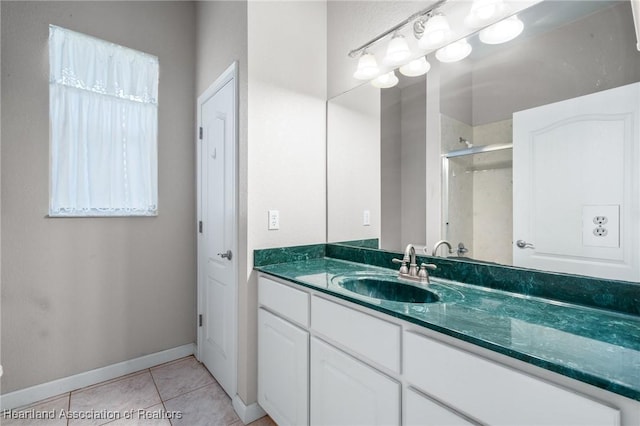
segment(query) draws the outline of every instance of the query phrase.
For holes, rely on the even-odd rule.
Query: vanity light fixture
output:
[[[378,75],[380,71],[379,70],[375,56],[365,51],[364,50],[358,61],[358,66],[356,71],[353,75],[355,79],[362,80],[368,80]]]
[[[512,40],[522,33],[524,26],[523,22],[515,15],[498,22],[480,31],[479,36],[480,41],[486,44],[500,44]]]
[[[471,52],[472,48],[465,38],[457,41],[442,48],[436,51],[436,57],[440,62],[449,63],[459,61],[467,57]]]
[[[383,74],[376,78],[371,81],[372,85],[377,88],[389,88],[393,87],[398,84],[399,80],[394,71],[390,71],[390,72]]]
[[[349,56],[353,58],[359,57],[357,69],[353,75],[358,80],[370,80],[375,87],[393,87],[398,83],[398,79],[393,70],[386,72],[390,68],[396,68],[401,65],[406,72],[415,74],[425,68],[426,63],[426,69],[423,73],[428,71],[429,66],[425,59],[421,60],[420,55],[412,52],[407,41],[400,32],[410,23],[414,24],[413,35],[419,40],[422,35],[426,19],[433,17],[436,9],[449,0],[438,0],[432,5],[415,13],[393,27],[359,47],[349,52]],[[387,69],[379,69],[375,56],[366,50],[390,34],[394,34],[386,50],[386,54],[383,62]],[[412,64],[406,63],[411,61]]]
[[[419,48],[426,50],[430,49],[434,49],[442,46],[451,40],[452,32],[448,21],[444,14],[438,13],[429,18],[424,25],[423,33],[418,43]]]
[[[506,14],[508,8],[507,7],[503,0],[473,0],[470,10],[464,21],[466,26],[470,28],[479,28],[488,24],[502,17]]]
[[[380,88],[394,87],[399,82],[394,70],[398,69],[402,74],[410,77],[423,75],[429,71],[430,66],[425,57],[425,53],[437,49],[435,55],[438,60],[445,63],[460,61],[471,54],[472,47],[465,38],[450,43],[455,34],[462,35],[453,31],[445,15],[438,9],[449,0],[438,0],[432,5],[413,14],[400,23],[359,47],[348,53],[351,58],[359,57],[357,69],[353,75],[358,80],[370,80],[373,86]],[[515,15],[503,20],[510,10],[503,0],[473,0],[470,11],[464,21],[466,26],[473,29],[485,27],[479,35],[481,41],[488,44],[504,43],[516,37],[523,31],[524,25]],[[386,49],[382,67],[378,67],[375,55],[367,51],[371,46],[392,34]],[[418,52],[412,52],[409,44],[402,33],[409,24],[412,24],[413,35],[417,40]]]
[[[400,73],[406,76],[411,77],[415,77],[426,74],[430,70],[431,66],[424,56],[423,56],[404,65],[399,68]]]
[[[390,41],[387,48],[386,53],[384,60],[385,64],[393,66],[402,64],[411,56],[411,52],[407,43],[404,36],[395,33],[393,37]]]

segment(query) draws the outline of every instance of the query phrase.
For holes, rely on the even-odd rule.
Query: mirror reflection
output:
[[[400,251],[410,242],[429,254],[441,239],[450,244],[439,245],[436,255],[640,282],[640,216],[640,176],[633,165],[639,163],[638,118],[640,58],[629,1],[545,1],[517,14],[526,27],[517,39],[498,45],[484,44],[471,35],[472,54],[460,62],[441,63],[431,54],[426,57],[432,66],[426,77],[402,77],[395,88],[377,89],[365,84],[328,102],[328,242],[375,240],[381,249]],[[358,120],[354,118],[357,103],[366,106]],[[597,223],[605,216],[607,224]]]

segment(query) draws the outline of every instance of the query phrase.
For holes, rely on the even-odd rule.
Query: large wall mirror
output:
[[[453,249],[442,243],[436,255],[630,281],[640,281],[640,150],[640,55],[629,1],[544,1],[517,14],[526,27],[517,39],[498,45],[482,44],[475,34],[467,39],[474,49],[469,57],[456,63],[440,63],[431,53],[427,58],[433,67],[426,76],[411,78],[400,76],[400,84],[390,89],[376,89],[367,83],[328,101],[327,164],[328,242],[375,240],[382,250],[401,251],[408,242],[430,254],[439,240],[446,240]]]

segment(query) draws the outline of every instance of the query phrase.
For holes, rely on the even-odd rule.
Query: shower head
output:
[[[466,139],[462,137],[459,138],[459,143],[461,143],[465,144],[467,148],[470,148],[474,145]]]

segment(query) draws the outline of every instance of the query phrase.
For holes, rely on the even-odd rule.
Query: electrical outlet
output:
[[[598,237],[606,237],[608,233],[608,232],[607,228],[600,226],[597,227],[593,229],[593,234]]]
[[[582,228],[582,241],[584,246],[608,248],[615,248],[620,247],[620,205],[583,205]]]
[[[268,213],[268,230],[278,230],[279,228],[279,211],[277,210],[269,210]]]
[[[607,224],[608,220],[609,219],[605,216],[594,216],[593,221],[594,224],[599,225],[603,225]]]

